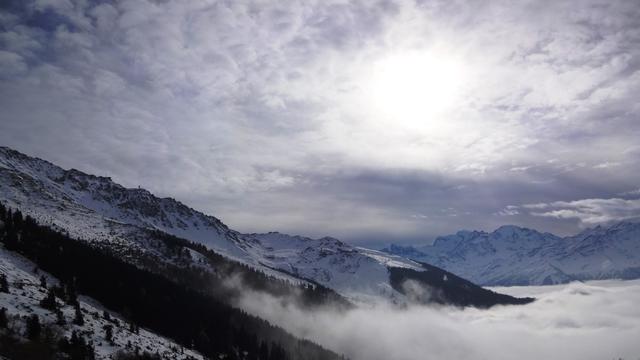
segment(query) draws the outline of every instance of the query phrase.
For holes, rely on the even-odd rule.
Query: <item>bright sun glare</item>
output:
[[[370,88],[374,108],[377,114],[384,116],[385,120],[401,125],[406,128],[414,130],[418,129],[438,131],[447,126],[447,120],[444,115],[454,104],[459,94],[465,78],[465,66],[452,57],[439,54],[423,52],[407,52],[389,56],[380,60],[373,65]]]

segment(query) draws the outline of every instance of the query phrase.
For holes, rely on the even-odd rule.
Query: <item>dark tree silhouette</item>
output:
[[[53,289],[49,289],[46,296],[40,301],[40,306],[45,309],[52,311],[55,311],[57,308],[57,304],[54,290]]]
[[[9,293],[9,284],[7,278],[8,277],[4,274],[0,274],[0,292]]]
[[[7,309],[3,307],[4,308],[0,308],[0,329],[2,329],[6,328],[8,324],[7,313]]]
[[[26,337],[31,340],[34,340],[39,338],[42,330],[39,317],[34,314],[30,316],[29,317],[26,322]]]
[[[78,303],[77,297],[77,293],[75,288],[76,287],[71,284],[65,284],[64,288],[65,298],[64,296],[65,302],[65,303],[69,305],[76,306]]]
[[[60,310],[59,308],[55,310],[56,316],[56,325],[57,325],[61,326],[66,325],[66,320],[64,316],[64,314],[61,309]]]
[[[84,324],[84,320],[83,316],[79,303],[76,303],[75,308],[75,313],[73,323],[76,325],[81,326]]]
[[[58,346],[61,352],[67,354],[68,359],[77,360],[95,360],[95,355],[93,347],[90,343],[87,342],[85,338],[81,336],[74,330],[70,338],[64,338],[60,340]]]
[[[112,345],[114,344],[113,335],[113,326],[111,325],[104,325],[103,330],[104,328],[105,334],[105,339],[108,343]]]

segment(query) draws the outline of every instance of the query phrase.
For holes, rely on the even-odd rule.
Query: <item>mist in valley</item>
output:
[[[602,281],[551,286],[498,288],[494,290],[516,296],[534,296],[538,300],[530,304],[518,306],[496,306],[490,309],[414,306],[399,308],[384,303],[362,306],[346,311],[326,309],[318,310],[301,309],[293,302],[275,298],[266,294],[247,291],[238,304],[247,311],[264,318],[296,335],[316,342],[353,360],[376,359],[517,359],[524,360],[547,359],[634,359],[640,358],[640,296],[640,281]]]

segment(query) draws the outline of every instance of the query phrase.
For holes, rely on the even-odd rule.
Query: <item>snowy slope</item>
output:
[[[262,234],[242,234],[229,228],[216,218],[196,211],[170,198],[159,198],[142,189],[127,189],[107,178],[90,175],[76,170],[64,170],[46,161],[30,157],[8,148],[0,147],[0,201],[33,217],[41,224],[49,225],[67,232],[74,238],[95,242],[99,246],[127,249],[123,253],[154,251],[148,247],[150,229],[157,230],[199,243],[225,256],[275,276],[292,281],[309,280],[322,284],[353,300],[368,301],[382,297],[396,301],[404,297],[390,286],[388,267],[403,267],[424,271],[421,265],[410,260],[376,251],[354,247],[332,238],[313,239],[276,233]]]
[[[125,224],[160,230],[170,234],[207,245],[230,257],[243,258],[242,243],[238,238],[239,234],[231,230],[216,218],[202,214],[170,198],[157,198],[144,189],[127,189],[107,178],[86,174],[74,169],[64,170],[46,161],[29,157],[13,150],[0,147],[0,199],[5,200],[9,206],[16,207],[46,224],[55,224],[69,232],[71,236],[95,240],[119,240],[117,225]]]
[[[0,292],[0,308],[6,308],[11,328],[16,329],[24,329],[26,317],[36,313],[40,319],[41,323],[53,325],[65,337],[70,337],[72,332],[76,331],[93,343],[97,359],[111,359],[112,355],[118,351],[124,351],[131,352],[138,348],[140,352],[158,353],[164,359],[204,359],[201,355],[188,349],[183,348],[171,340],[153,333],[144,329],[134,332],[129,331],[129,324],[118,314],[110,312],[110,320],[104,319],[103,314],[105,309],[93,299],[79,296],[80,307],[83,314],[84,324],[79,326],[72,323],[75,313],[73,306],[65,305],[61,300],[57,299],[66,320],[66,325],[55,325],[57,318],[54,312],[42,308],[39,303],[46,295],[47,289],[41,286],[39,278],[45,276],[47,285],[52,286],[60,283],[57,279],[42,271],[34,274],[35,265],[22,257],[6,250],[0,244],[0,273],[7,276],[9,284],[9,293]],[[113,344],[109,344],[105,338],[104,325],[113,326]]]
[[[438,237],[432,245],[413,247],[391,246],[383,250],[388,253],[399,255],[433,264],[482,285],[537,285],[563,283],[576,280],[619,278],[629,279],[640,278],[640,223],[622,222],[608,228],[600,227],[589,229],[575,236],[563,238],[551,234],[514,226],[504,226],[490,233],[479,231],[461,231],[452,235]]]
[[[389,282],[388,267],[398,267],[409,268],[419,271],[425,271],[420,265],[410,260],[376,251],[352,246],[330,237],[315,239],[272,232],[265,234],[251,234],[246,236],[254,240],[248,251],[256,258],[260,258],[263,264],[269,267],[282,270],[302,278],[311,279],[325,286],[336,290],[344,296],[353,300],[367,302],[383,297],[399,301],[404,296],[394,291]]]

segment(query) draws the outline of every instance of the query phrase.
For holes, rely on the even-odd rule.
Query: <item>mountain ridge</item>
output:
[[[333,290],[347,299],[357,302],[375,302],[382,298],[394,302],[406,302],[408,297],[391,285],[389,268],[406,268],[418,271],[427,271],[419,262],[373,250],[355,247],[331,237],[315,239],[278,233],[254,234],[243,234],[228,227],[217,218],[197,211],[171,198],[160,198],[143,189],[128,189],[112,181],[110,177],[90,175],[74,169],[65,170],[47,161],[27,156],[4,146],[0,151],[0,200],[34,218],[40,223],[63,230],[72,237],[140,254],[148,253],[150,244],[158,241],[148,232],[157,231],[200,244],[230,259],[275,277],[295,283],[316,283]],[[162,259],[161,253],[155,258]]]
[[[432,245],[412,246],[390,245],[380,251],[430,263],[486,286],[533,285],[544,285],[562,283],[579,280],[605,279],[614,278],[631,279],[640,278],[640,223],[626,220],[607,227],[602,226],[586,229],[575,235],[562,237],[550,233],[513,225],[502,226],[491,232],[479,231],[459,231],[454,234],[437,237]]]

